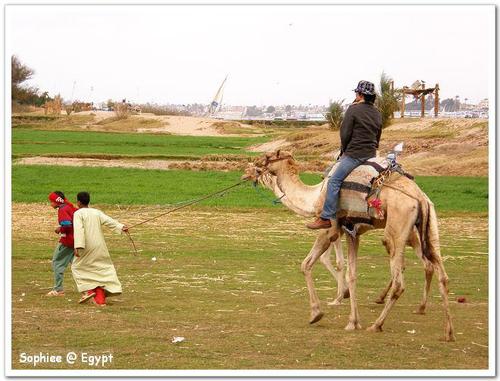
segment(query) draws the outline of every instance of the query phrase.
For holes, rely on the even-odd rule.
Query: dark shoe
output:
[[[307,228],[312,229],[326,229],[331,228],[331,221],[329,220],[324,220],[321,218],[317,218],[314,222],[306,224]]]

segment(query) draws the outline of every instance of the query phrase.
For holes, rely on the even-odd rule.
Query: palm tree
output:
[[[343,105],[344,99],[340,100],[337,100],[330,103],[328,110],[325,116],[329,124],[331,129],[337,130],[340,129],[341,124],[343,119]]]
[[[399,110],[399,104],[398,97],[392,88],[393,84],[392,78],[388,76],[385,72],[382,72],[380,80],[380,92],[377,97],[377,101],[376,104],[382,115],[382,127],[384,128],[388,126],[392,117],[394,112]]]

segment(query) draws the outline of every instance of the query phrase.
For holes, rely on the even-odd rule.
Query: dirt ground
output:
[[[247,161],[207,161],[203,160],[197,161],[161,160],[129,159],[131,160],[111,159],[75,158],[50,157],[37,156],[18,159],[15,164],[32,165],[56,165],[82,167],[111,167],[128,168],[151,169],[167,170],[178,169],[201,170],[232,171],[242,170],[247,166]]]
[[[133,129],[139,133],[163,133],[179,135],[200,136],[245,136],[245,134],[229,134],[217,127],[226,124],[237,125],[242,128],[251,128],[251,126],[237,122],[229,121],[222,121],[215,119],[201,117],[179,116],[157,115],[150,113],[142,113],[142,114],[129,116],[130,120],[145,121],[158,121],[161,127],[140,127]],[[94,124],[96,124],[114,116],[114,113],[109,111],[85,111],[74,115],[94,115]],[[92,130],[92,124],[86,128]]]

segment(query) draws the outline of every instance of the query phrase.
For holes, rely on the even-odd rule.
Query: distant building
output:
[[[477,106],[480,109],[488,110],[489,108],[489,103],[488,98],[484,98],[486,99],[481,100]]]

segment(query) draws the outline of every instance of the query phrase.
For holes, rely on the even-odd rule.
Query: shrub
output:
[[[31,105],[21,104],[15,101],[13,101],[12,104],[12,112],[15,113],[26,113],[33,112],[38,110],[37,108]]]
[[[128,106],[126,103],[115,103],[114,110],[115,115],[117,119],[126,119],[129,117],[129,113]]]
[[[343,119],[343,106],[344,98],[343,100],[339,100],[331,102],[329,106],[328,110],[325,116],[331,129],[337,130],[340,129],[341,124]]]
[[[397,92],[393,91],[392,86],[393,79],[383,72],[382,71],[380,82],[380,92],[376,99],[376,105],[382,115],[382,129],[390,125],[392,117],[394,112],[399,110],[399,104]]]
[[[142,113],[151,113],[155,115],[161,115],[182,116],[190,116],[191,114],[190,112],[186,111],[177,110],[172,107],[165,105],[158,105],[147,103],[148,104],[143,104],[139,106]]]

